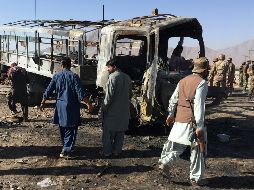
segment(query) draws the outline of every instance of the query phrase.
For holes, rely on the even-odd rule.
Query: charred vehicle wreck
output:
[[[60,20],[21,20],[0,26],[0,55],[1,71],[5,70],[14,62],[27,70],[29,78],[29,99],[31,104],[38,104],[45,89],[53,75],[60,70],[60,62],[62,57],[69,56],[72,61],[72,70],[79,75],[83,85],[93,94],[96,88],[97,57],[99,48],[100,29],[114,21],[105,21],[100,22],[84,21],[78,21],[70,20],[66,21]]]
[[[106,69],[106,62],[114,57],[121,65],[121,70],[127,73],[132,80],[133,90],[132,107],[131,112],[133,118],[137,118],[143,123],[150,122],[159,117],[165,115],[169,99],[180,79],[191,73],[192,65],[192,59],[198,57],[205,56],[205,48],[202,33],[202,27],[196,18],[188,18],[180,17],[169,14],[158,14],[156,9],[151,16],[138,17],[124,21],[104,20],[99,22],[83,21],[42,20],[18,21],[0,26],[0,52],[1,70],[6,70],[12,62],[16,62],[20,66],[25,68],[28,72],[30,80],[29,89],[29,94],[33,103],[40,102],[41,96],[51,78],[60,68],[60,61],[63,56],[69,56],[72,61],[72,70],[80,76],[82,83],[90,92],[95,98],[104,87],[108,78],[108,73]],[[225,94],[225,89],[221,89],[214,87],[209,90],[209,96],[214,97],[211,102],[218,102]],[[184,44],[189,41],[195,44],[197,48],[190,58]]]
[[[202,33],[202,27],[196,18],[187,18],[179,17],[169,14],[158,14],[156,12],[151,16],[139,17],[124,21],[111,24],[101,29],[100,47],[100,51],[98,55],[97,80],[97,85],[103,88],[107,81],[108,75],[105,65],[109,59],[114,58],[121,64],[121,70],[128,74],[133,81],[132,116],[138,116],[141,122],[149,122],[163,115],[167,114],[168,101],[180,79],[191,73],[192,67],[192,59],[203,56],[205,56],[205,48]],[[184,50],[183,45],[184,41],[189,39],[198,45],[193,57],[188,57],[184,58]],[[214,87],[209,89],[209,93],[208,97],[213,97],[212,102],[216,102],[226,95],[225,89],[221,89]],[[175,49],[169,48],[174,42],[177,42]]]

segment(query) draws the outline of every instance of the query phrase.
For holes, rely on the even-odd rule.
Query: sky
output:
[[[0,24],[26,19],[63,19],[88,20],[97,21],[102,20],[102,6],[105,5],[105,19],[123,20],[139,16],[150,15],[154,8],[158,8],[159,13],[166,13],[178,16],[193,17],[197,18],[203,27],[203,36],[206,47],[216,50],[230,47],[248,40],[254,39],[254,26],[253,22],[254,18],[254,0],[123,0],[55,0],[0,0],[1,4],[0,19]],[[36,3],[36,12],[35,9],[35,1]]]

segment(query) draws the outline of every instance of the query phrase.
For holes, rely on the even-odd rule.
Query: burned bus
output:
[[[26,68],[29,78],[29,97],[30,103],[34,104],[39,103],[43,92],[53,75],[60,70],[60,62],[62,57],[67,56],[71,58],[72,62],[71,70],[79,75],[83,85],[92,90],[95,89],[97,66],[97,59],[99,48],[100,29],[105,26],[113,22],[105,20],[101,22],[81,21],[67,20],[69,21],[57,20],[23,20],[5,24],[0,27],[0,56],[1,70],[5,69],[15,62],[21,67]]]

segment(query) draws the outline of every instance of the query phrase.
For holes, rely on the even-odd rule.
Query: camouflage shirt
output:
[[[213,70],[215,71],[213,71],[214,75],[214,80],[217,81],[226,81],[227,72],[228,68],[228,65],[226,61],[221,60],[216,62]]]

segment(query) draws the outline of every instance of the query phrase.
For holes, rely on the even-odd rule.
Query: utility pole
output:
[[[102,14],[103,18],[104,19],[102,19],[104,23],[105,18],[105,14],[104,5],[103,3],[103,16]]]
[[[37,17],[36,13],[37,15],[36,11],[37,7],[37,3],[36,0],[35,0],[35,4],[33,5],[35,5],[34,10],[35,8],[35,19],[36,21]]]

